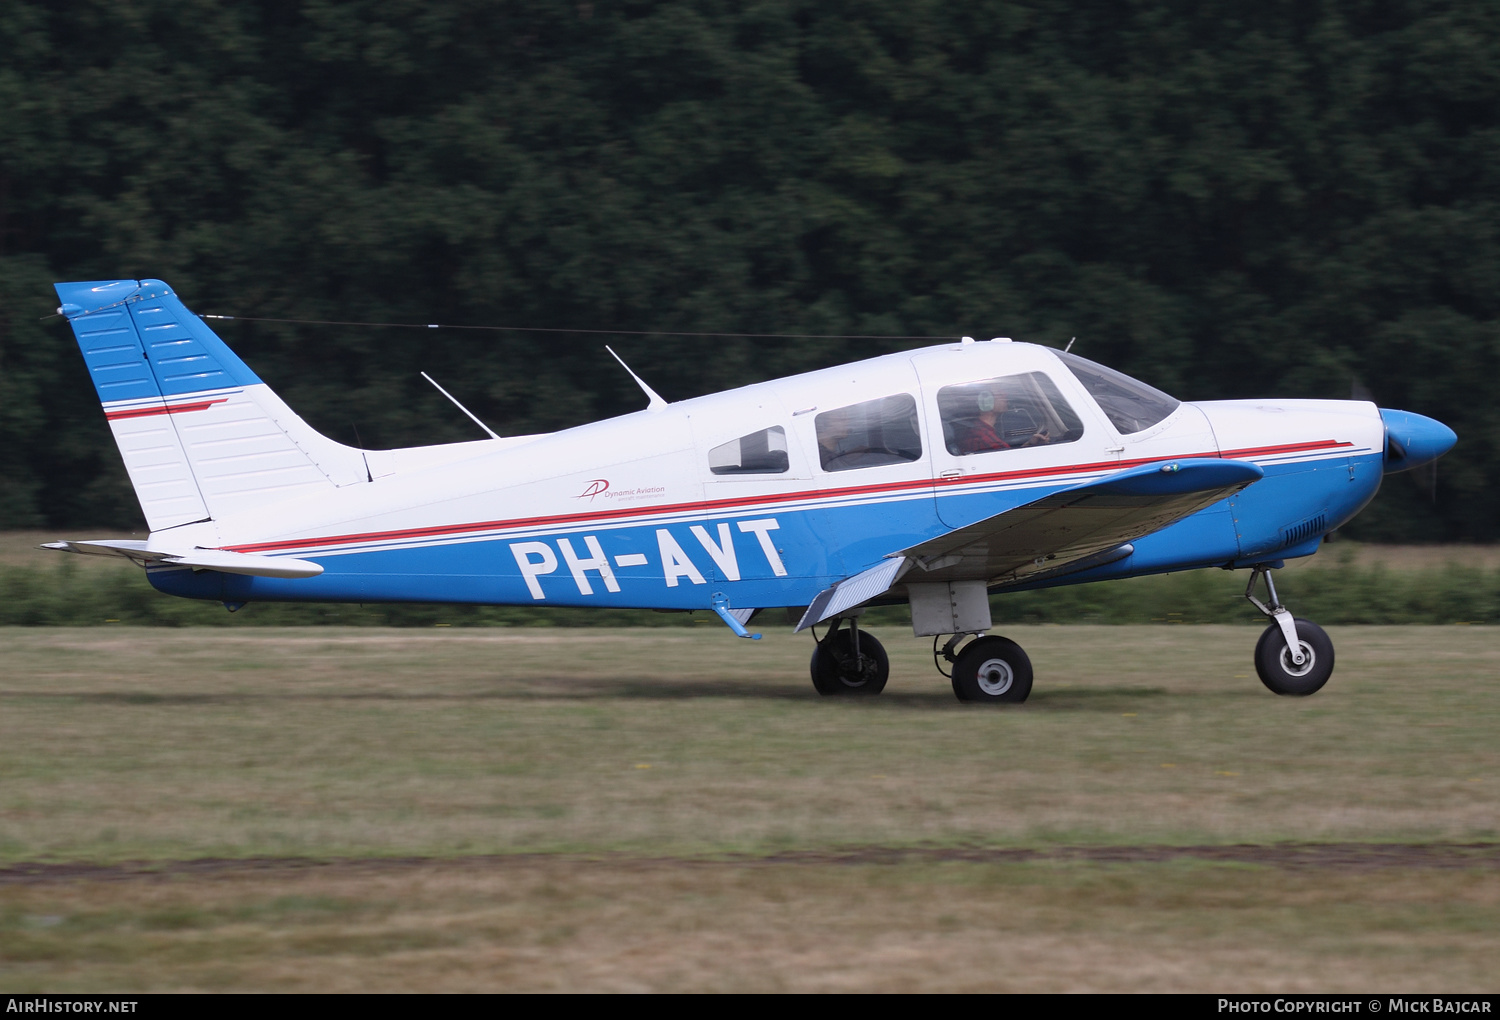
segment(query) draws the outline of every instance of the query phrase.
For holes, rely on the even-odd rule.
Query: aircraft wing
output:
[[[286,578],[300,578],[316,576],[323,572],[323,567],[315,562],[291,558],[246,554],[222,550],[196,548],[186,552],[171,552],[147,549],[148,542],[137,540],[99,540],[46,543],[42,548],[94,555],[116,555],[128,558],[141,565],[169,565],[213,570],[244,575]]]
[[[1252,463],[1225,459],[1194,458],[1136,467],[1057,492],[892,554],[880,563],[822,592],[798,624],[800,630],[881,595],[899,582],[907,584],[982,580],[990,587],[1011,585],[1108,563],[1130,554],[1129,544],[1241,490],[1263,476],[1262,468]]]

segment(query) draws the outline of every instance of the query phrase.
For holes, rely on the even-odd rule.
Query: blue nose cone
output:
[[[1388,474],[1404,471],[1429,463],[1447,452],[1456,443],[1456,433],[1445,425],[1431,418],[1411,412],[1381,408],[1380,414],[1385,425],[1387,438],[1383,471]]]

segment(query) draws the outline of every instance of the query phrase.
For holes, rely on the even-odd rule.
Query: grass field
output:
[[[1491,988],[1500,940],[1500,634],[1490,627],[1332,628],[1340,664],[1327,690],[1309,700],[1278,699],[1263,690],[1248,663],[1258,627],[1008,627],[1033,656],[1039,681],[1028,704],[1003,712],[958,705],[910,632],[882,631],[894,665],[887,694],[869,701],[818,700],[805,676],[809,641],[775,630],[754,646],[713,630],[17,628],[0,633],[0,989],[949,989],[1480,990]],[[1336,845],[1337,852],[1287,858],[1287,844]]]

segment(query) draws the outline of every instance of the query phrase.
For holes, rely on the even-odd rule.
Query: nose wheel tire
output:
[[[1304,661],[1301,665],[1294,663],[1280,627],[1273,623],[1261,636],[1257,644],[1254,657],[1257,672],[1264,685],[1274,693],[1286,696],[1308,696],[1321,689],[1330,677],[1334,666],[1334,650],[1332,642],[1322,628],[1307,620],[1295,619],[1295,626]]]
[[[858,631],[859,657],[855,653],[855,646],[849,629],[839,629],[817,644],[811,660],[811,674],[815,689],[823,696],[848,695],[877,695],[884,689],[889,675],[888,657],[879,641],[865,631]]]
[[[955,696],[962,702],[995,704],[1022,703],[1029,697],[1033,680],[1032,666],[1026,653],[1014,642],[1002,637],[992,636],[977,639],[964,648],[954,663],[951,680]]]

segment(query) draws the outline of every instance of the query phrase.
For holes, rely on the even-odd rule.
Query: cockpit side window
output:
[[[829,472],[915,461],[922,456],[917,404],[910,394],[900,394],[847,406],[820,414],[815,419],[821,466]]]
[[[1093,397],[1110,421],[1123,436],[1145,430],[1159,423],[1176,410],[1180,401],[1157,389],[1124,374],[1075,355],[1054,351]]]
[[[945,445],[949,453],[958,456],[1019,448],[1072,442],[1082,438],[1082,422],[1046,373],[1032,372],[942,387],[938,392],[937,398]]]
[[[781,426],[774,426],[744,436],[712,448],[708,455],[710,471],[716,475],[755,474],[779,474],[789,471],[788,449],[785,429]]]

